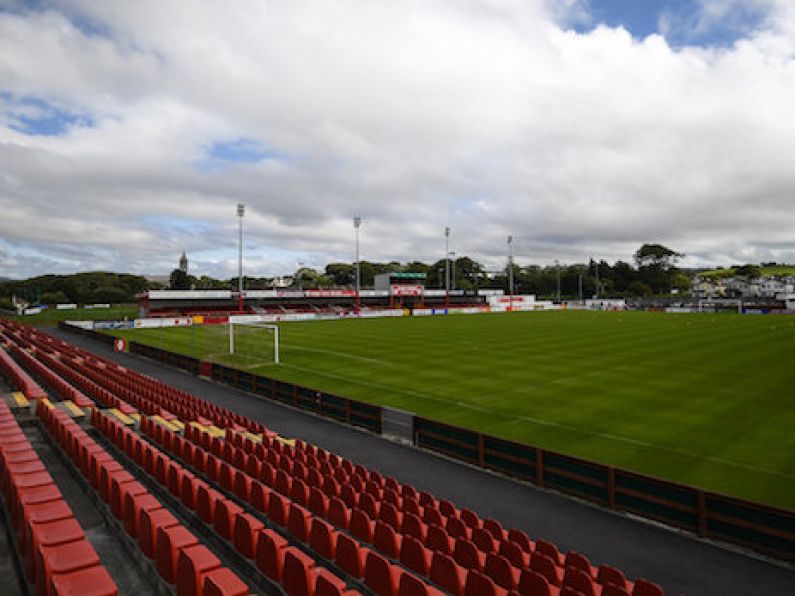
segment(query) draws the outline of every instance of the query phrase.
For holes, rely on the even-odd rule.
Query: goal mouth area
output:
[[[280,355],[279,344],[280,330],[278,325],[273,323],[268,323],[257,321],[234,321],[230,319],[228,324],[229,330],[229,355],[235,355],[235,327],[242,328],[260,328],[272,331],[273,341],[273,348],[274,364],[280,364]]]

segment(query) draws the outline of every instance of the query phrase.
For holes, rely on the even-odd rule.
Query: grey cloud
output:
[[[659,35],[635,41],[625,31],[600,27],[586,35],[566,31],[563,24],[587,18],[584,2],[571,0],[552,10],[549,2],[369,2],[301,2],[101,3],[73,0],[57,11],[0,14],[0,81],[12,92],[42,98],[93,118],[93,127],[75,127],[57,139],[32,137],[0,127],[0,237],[16,249],[0,256],[0,275],[102,267],[153,273],[169,271],[182,248],[196,254],[195,265],[214,275],[234,274],[235,202],[247,203],[246,234],[250,263],[264,273],[279,273],[301,261],[351,259],[351,216],[363,215],[362,246],[365,258],[387,260],[438,259],[443,251],[443,227],[453,226],[454,248],[496,267],[504,262],[505,236],[513,233],[520,261],[629,258],[641,241],[663,241],[700,263],[741,260],[750,255],[795,261],[791,155],[795,154],[795,59],[795,11],[771,1],[766,26],[732,48],[671,48]],[[253,139],[277,152],[280,158],[201,169],[211,144],[235,138]],[[102,34],[91,34],[69,24],[76,16],[97,24]]]

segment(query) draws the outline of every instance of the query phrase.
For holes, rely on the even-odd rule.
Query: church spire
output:
[[[183,273],[187,274],[188,272],[188,259],[186,255],[186,252],[183,250],[182,254],[179,261],[179,268]]]

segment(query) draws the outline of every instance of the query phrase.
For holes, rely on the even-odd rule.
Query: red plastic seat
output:
[[[462,509],[459,514],[460,519],[471,529],[481,527],[482,523],[478,515],[474,512],[468,509]]]
[[[309,490],[305,482],[301,479],[295,478],[293,481],[290,495],[292,500],[302,506],[307,506],[309,499]]]
[[[186,528],[182,526],[167,527],[159,527],[156,540],[156,563],[158,571],[165,581],[169,583],[174,584],[176,580],[177,564],[179,553],[184,549],[194,545],[199,544],[197,538]]]
[[[364,511],[358,509],[354,509],[351,514],[349,529],[352,535],[359,540],[368,543],[372,542],[375,524]]]
[[[283,527],[287,527],[288,515],[289,511],[288,500],[276,492],[272,492],[269,497],[268,510],[268,517],[275,523]]]
[[[454,542],[442,527],[434,525],[428,525],[426,543],[429,548],[435,551],[438,551],[447,555],[452,555]]]
[[[364,578],[366,585],[374,591],[379,596],[396,596],[398,590],[400,575],[399,568],[390,564],[386,559],[373,551],[368,552],[365,564],[365,574]]]
[[[496,542],[492,534],[484,528],[476,528],[472,530],[471,539],[481,551],[488,553],[489,552],[496,552]]]
[[[227,461],[221,461],[219,465],[218,478],[219,483],[226,491],[233,491],[234,487],[234,480],[235,470]]]
[[[378,519],[378,515],[380,510],[380,504],[376,501],[376,497],[369,493],[362,493],[359,499],[358,508],[366,512],[370,518],[374,520]]]
[[[347,590],[347,586],[345,582],[331,573],[327,570],[322,568],[316,568],[315,592],[315,596],[342,596],[346,594]]]
[[[234,493],[242,500],[248,501],[250,495],[251,487],[253,480],[249,475],[240,470],[236,470],[234,478]]]
[[[559,567],[555,565],[553,560],[539,552],[535,552],[531,557],[530,565],[530,569],[539,573],[553,586],[560,586],[562,582],[561,572]]]
[[[266,529],[260,531],[257,539],[255,560],[257,568],[274,581],[280,582],[283,575],[284,552],[288,545],[287,541],[273,530]]]
[[[417,515],[406,513],[403,517],[403,521],[401,530],[404,535],[409,535],[414,537],[421,541],[425,541],[427,534],[427,526],[420,519]]]
[[[267,512],[271,490],[260,482],[255,480],[251,483],[250,487],[249,502],[254,508],[263,513]]]
[[[509,592],[503,588],[500,587],[489,577],[477,571],[472,570],[467,575],[464,591],[465,596],[504,596]]]
[[[641,579],[636,580],[632,592],[632,596],[664,596],[663,590],[656,584],[647,580],[641,578]]]
[[[350,537],[345,534],[340,533],[338,537],[336,555],[335,560],[340,568],[345,572],[355,578],[362,578],[364,573],[365,552],[369,549],[359,547],[358,543]]]
[[[520,579],[520,571],[521,567],[514,567],[506,557],[495,553],[490,553],[486,558],[484,569],[484,574],[490,578],[499,586],[507,590],[516,590]]]
[[[277,470],[273,487],[275,491],[287,497],[289,497],[291,490],[292,485],[292,481],[289,475],[282,469]]]
[[[183,475],[181,480],[182,484],[180,492],[180,499],[183,505],[189,509],[194,511],[197,509],[198,501],[198,492],[200,487],[203,486],[210,488],[204,482],[190,475],[186,474]]]
[[[162,508],[150,511],[143,510],[138,521],[138,546],[145,556],[151,559],[155,558],[156,548],[156,542],[157,534],[160,528],[169,528],[180,525],[177,519],[168,509]]]
[[[471,534],[469,528],[461,519],[454,517],[449,517],[445,529],[450,536],[455,539],[462,538],[469,539]]]
[[[401,541],[398,535],[392,527],[381,521],[377,521],[375,525],[373,540],[374,547],[380,552],[393,559],[397,559],[399,555]]]
[[[338,534],[331,525],[317,518],[313,518],[311,524],[309,539],[309,543],[312,550],[326,559],[333,560],[336,553],[336,545]]]
[[[183,479],[186,475],[193,475],[180,466],[175,464],[170,467],[167,482],[169,492],[177,499],[181,498],[181,494]]]
[[[629,591],[629,585],[623,573],[619,570],[608,565],[601,565],[598,569],[596,578],[597,582],[603,585],[612,584],[621,588],[622,589]]]
[[[211,488],[206,484],[200,485],[197,494],[197,501],[196,512],[202,521],[208,524],[213,524],[216,505],[219,501],[224,499],[223,495],[219,492]]]
[[[347,530],[350,524],[350,510],[340,498],[332,497],[329,502],[329,506],[328,519],[331,524],[340,529]]]
[[[503,528],[501,524],[496,520],[488,518],[483,521],[482,527],[491,533],[495,540],[499,542],[500,541],[507,539],[507,532]]]
[[[398,592],[398,596],[443,596],[444,593],[429,585],[415,576],[409,573],[403,573],[400,578]]]
[[[310,489],[308,504],[308,509],[314,514],[321,517],[326,517],[328,513],[329,498],[321,492],[322,491],[314,487]]]
[[[412,536],[404,536],[401,543],[401,549],[399,557],[400,562],[406,567],[422,575],[428,575],[430,568],[432,552],[424,547],[421,541]]]
[[[213,524],[215,531],[226,540],[232,540],[235,524],[235,517],[243,512],[242,508],[232,501],[227,499],[222,499],[217,502],[214,513]]]
[[[541,574],[530,569],[525,569],[521,571],[518,589],[520,594],[530,596],[551,596],[553,591],[547,579]]]
[[[536,541],[535,551],[548,557],[555,565],[560,566],[563,564],[563,559],[555,545],[547,541],[540,539]]]
[[[586,596],[596,596],[592,579],[588,574],[581,570],[574,567],[567,567],[565,571],[563,580],[562,587],[569,587]]]
[[[248,586],[236,575],[229,569],[225,567],[221,567],[205,573],[201,593],[205,596],[245,596],[249,594]]]
[[[519,544],[516,543],[509,540],[510,541],[503,541],[499,547],[499,554],[503,556],[514,566],[520,569],[529,566],[530,559],[530,555],[523,551]]]
[[[284,561],[284,571],[282,584],[288,596],[313,596],[315,583],[315,577],[316,573],[314,560],[295,547],[289,547],[285,550]]]
[[[220,568],[222,562],[205,546],[200,544],[180,549],[178,559],[176,576],[177,582],[177,596],[201,596],[204,579],[211,571]]]
[[[459,538],[455,543],[453,554],[454,560],[460,565],[470,570],[482,571],[485,563],[485,554],[478,550],[474,543],[464,538]]]
[[[435,506],[423,506],[422,521],[429,525],[436,525],[443,528],[446,524],[446,520],[444,518]]]
[[[530,554],[534,549],[534,543],[525,532],[517,529],[510,529],[508,532],[508,541],[517,544],[522,550],[524,552]]]
[[[457,564],[451,557],[441,552],[434,553],[431,565],[430,578],[433,582],[445,590],[455,595],[459,595],[463,594],[467,573],[465,569]]]
[[[97,566],[73,572],[55,575],[52,580],[53,593],[65,595],[96,596],[114,596],[118,595],[117,586],[104,567]]]
[[[292,503],[289,508],[287,528],[290,534],[295,538],[302,542],[308,542],[311,525],[312,514],[299,504]]]
[[[563,566],[566,568],[573,567],[582,571],[592,578],[596,578],[596,570],[585,555],[572,551],[566,553]]]
[[[396,530],[400,529],[402,525],[402,515],[394,504],[385,502],[381,504],[378,518]]]
[[[49,596],[52,592],[51,583],[54,575],[74,572],[83,569],[93,567],[100,564],[99,557],[90,543],[86,539],[55,546],[44,546],[40,547],[36,563],[37,594]]]
[[[125,529],[132,538],[138,537],[138,527],[140,522],[141,516],[144,511],[151,512],[162,508],[162,504],[152,495],[147,493],[136,493],[134,492],[125,494],[124,519],[123,521]]]
[[[264,523],[251,515],[246,513],[236,515],[234,529],[234,544],[236,549],[247,558],[254,558],[256,551],[256,541],[259,533],[264,527]]]

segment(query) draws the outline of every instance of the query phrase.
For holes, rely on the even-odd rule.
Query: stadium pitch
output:
[[[551,312],[281,323],[281,365],[272,364],[272,338],[262,328],[239,335],[235,357],[228,354],[228,327],[220,326],[111,332],[129,339],[368,402],[410,410],[422,416],[710,490],[793,509],[795,504],[795,371],[791,349],[795,342],[795,317],[712,314],[615,313],[560,311]]]

